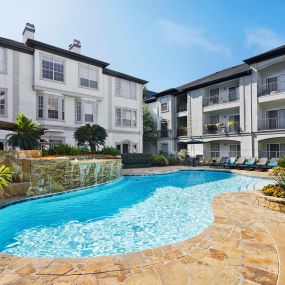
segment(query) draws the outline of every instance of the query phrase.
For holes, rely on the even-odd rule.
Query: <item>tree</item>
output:
[[[91,125],[92,124],[87,124],[84,126],[82,126],[77,129],[74,133],[74,138],[79,146],[82,146],[88,143],[91,150],[94,151],[98,147],[105,144],[105,141],[107,137],[107,134],[105,129],[99,125],[95,124]]]
[[[18,115],[17,119],[15,123],[16,125],[16,129],[14,133],[8,135],[8,144],[14,148],[19,147],[20,149],[27,150],[31,150],[36,149],[38,148],[40,139],[44,132],[41,128],[30,119],[22,114],[18,114]]]
[[[143,138],[144,142],[149,142],[154,145],[156,144],[157,140],[157,132],[156,123],[149,110],[146,104],[144,104],[143,109]]]
[[[2,190],[4,186],[8,186],[9,182],[13,181],[12,180],[12,173],[10,168],[3,165],[1,165],[0,168],[0,190]]]

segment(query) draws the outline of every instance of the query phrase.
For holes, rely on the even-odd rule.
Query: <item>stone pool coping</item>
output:
[[[276,284],[279,277],[279,284],[285,284],[284,270],[285,254],[284,242],[280,233],[285,234],[285,215],[256,205],[250,198],[251,193],[241,192],[239,193],[225,193],[215,197],[212,201],[214,216],[213,224],[196,237],[154,249],[108,257],[82,258],[23,258],[0,253],[0,284],[95,284],[99,285],[116,284],[170,285],[203,284]]]

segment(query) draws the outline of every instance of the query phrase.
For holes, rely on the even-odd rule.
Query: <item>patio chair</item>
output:
[[[247,158],[247,162],[246,160],[243,165],[240,166],[240,168],[246,169],[251,170],[249,169],[253,169],[255,168],[256,158],[254,157],[252,157],[248,159]]]
[[[225,167],[225,166],[227,163],[229,159],[227,158],[229,157],[222,157],[220,161],[217,165],[217,167]]]
[[[278,158],[271,158],[268,163],[264,166],[263,165],[262,169],[270,169],[274,167],[278,166]]]
[[[254,167],[256,169],[262,169],[267,166],[268,157],[267,159],[267,157],[263,157],[259,159],[259,160]]]
[[[192,164],[192,160],[190,156],[191,155],[186,155],[185,158],[185,166],[191,166]]]
[[[237,158],[235,157],[230,157],[230,158],[225,165],[225,168],[232,168]]]
[[[233,168],[238,168],[243,165],[245,161],[245,157],[243,156],[242,156],[238,158],[233,165]]]

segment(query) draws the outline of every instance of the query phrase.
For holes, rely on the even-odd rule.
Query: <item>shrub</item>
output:
[[[285,198],[285,192],[283,188],[280,185],[276,184],[270,184],[268,185],[263,187],[262,191],[261,191],[264,195],[269,196],[277,197],[281,198]]]
[[[272,168],[273,174],[274,176],[278,176],[280,174],[278,173],[285,172],[285,168],[280,166],[277,166]]]
[[[59,144],[45,151],[43,151],[43,156],[54,155],[69,155],[73,156],[75,155],[86,154],[90,153],[90,151],[86,149],[74,147],[66,144]]]
[[[104,147],[101,151],[102,154],[106,155],[110,155],[114,156],[119,155],[119,150],[117,148],[111,147]]]
[[[11,168],[7,167],[3,165],[1,165],[0,168],[0,190],[2,190],[4,186],[8,186],[9,182],[13,181],[12,180],[12,173]]]
[[[156,155],[155,154],[152,158],[152,164],[156,166],[165,166],[169,165],[169,163],[167,159],[164,155],[160,154]]]
[[[283,158],[279,158],[278,165],[283,168],[285,168],[285,156],[281,157]]]
[[[167,158],[169,165],[176,165],[178,161],[177,162],[177,158],[173,155],[171,155],[168,157]]]
[[[188,153],[188,150],[186,149],[181,149],[178,154],[179,159],[184,161],[185,157]]]

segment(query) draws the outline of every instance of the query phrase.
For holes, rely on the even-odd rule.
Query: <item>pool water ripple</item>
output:
[[[152,248],[179,241],[195,236],[200,233],[213,222],[213,213],[211,205],[211,201],[214,196],[226,192],[248,191],[256,183],[268,183],[267,180],[224,172],[204,171],[182,171],[175,174],[143,176],[125,177],[118,181],[110,184],[81,191],[22,203],[5,208],[0,211],[0,251],[21,256],[44,257],[85,257],[116,254],[141,250]]]

